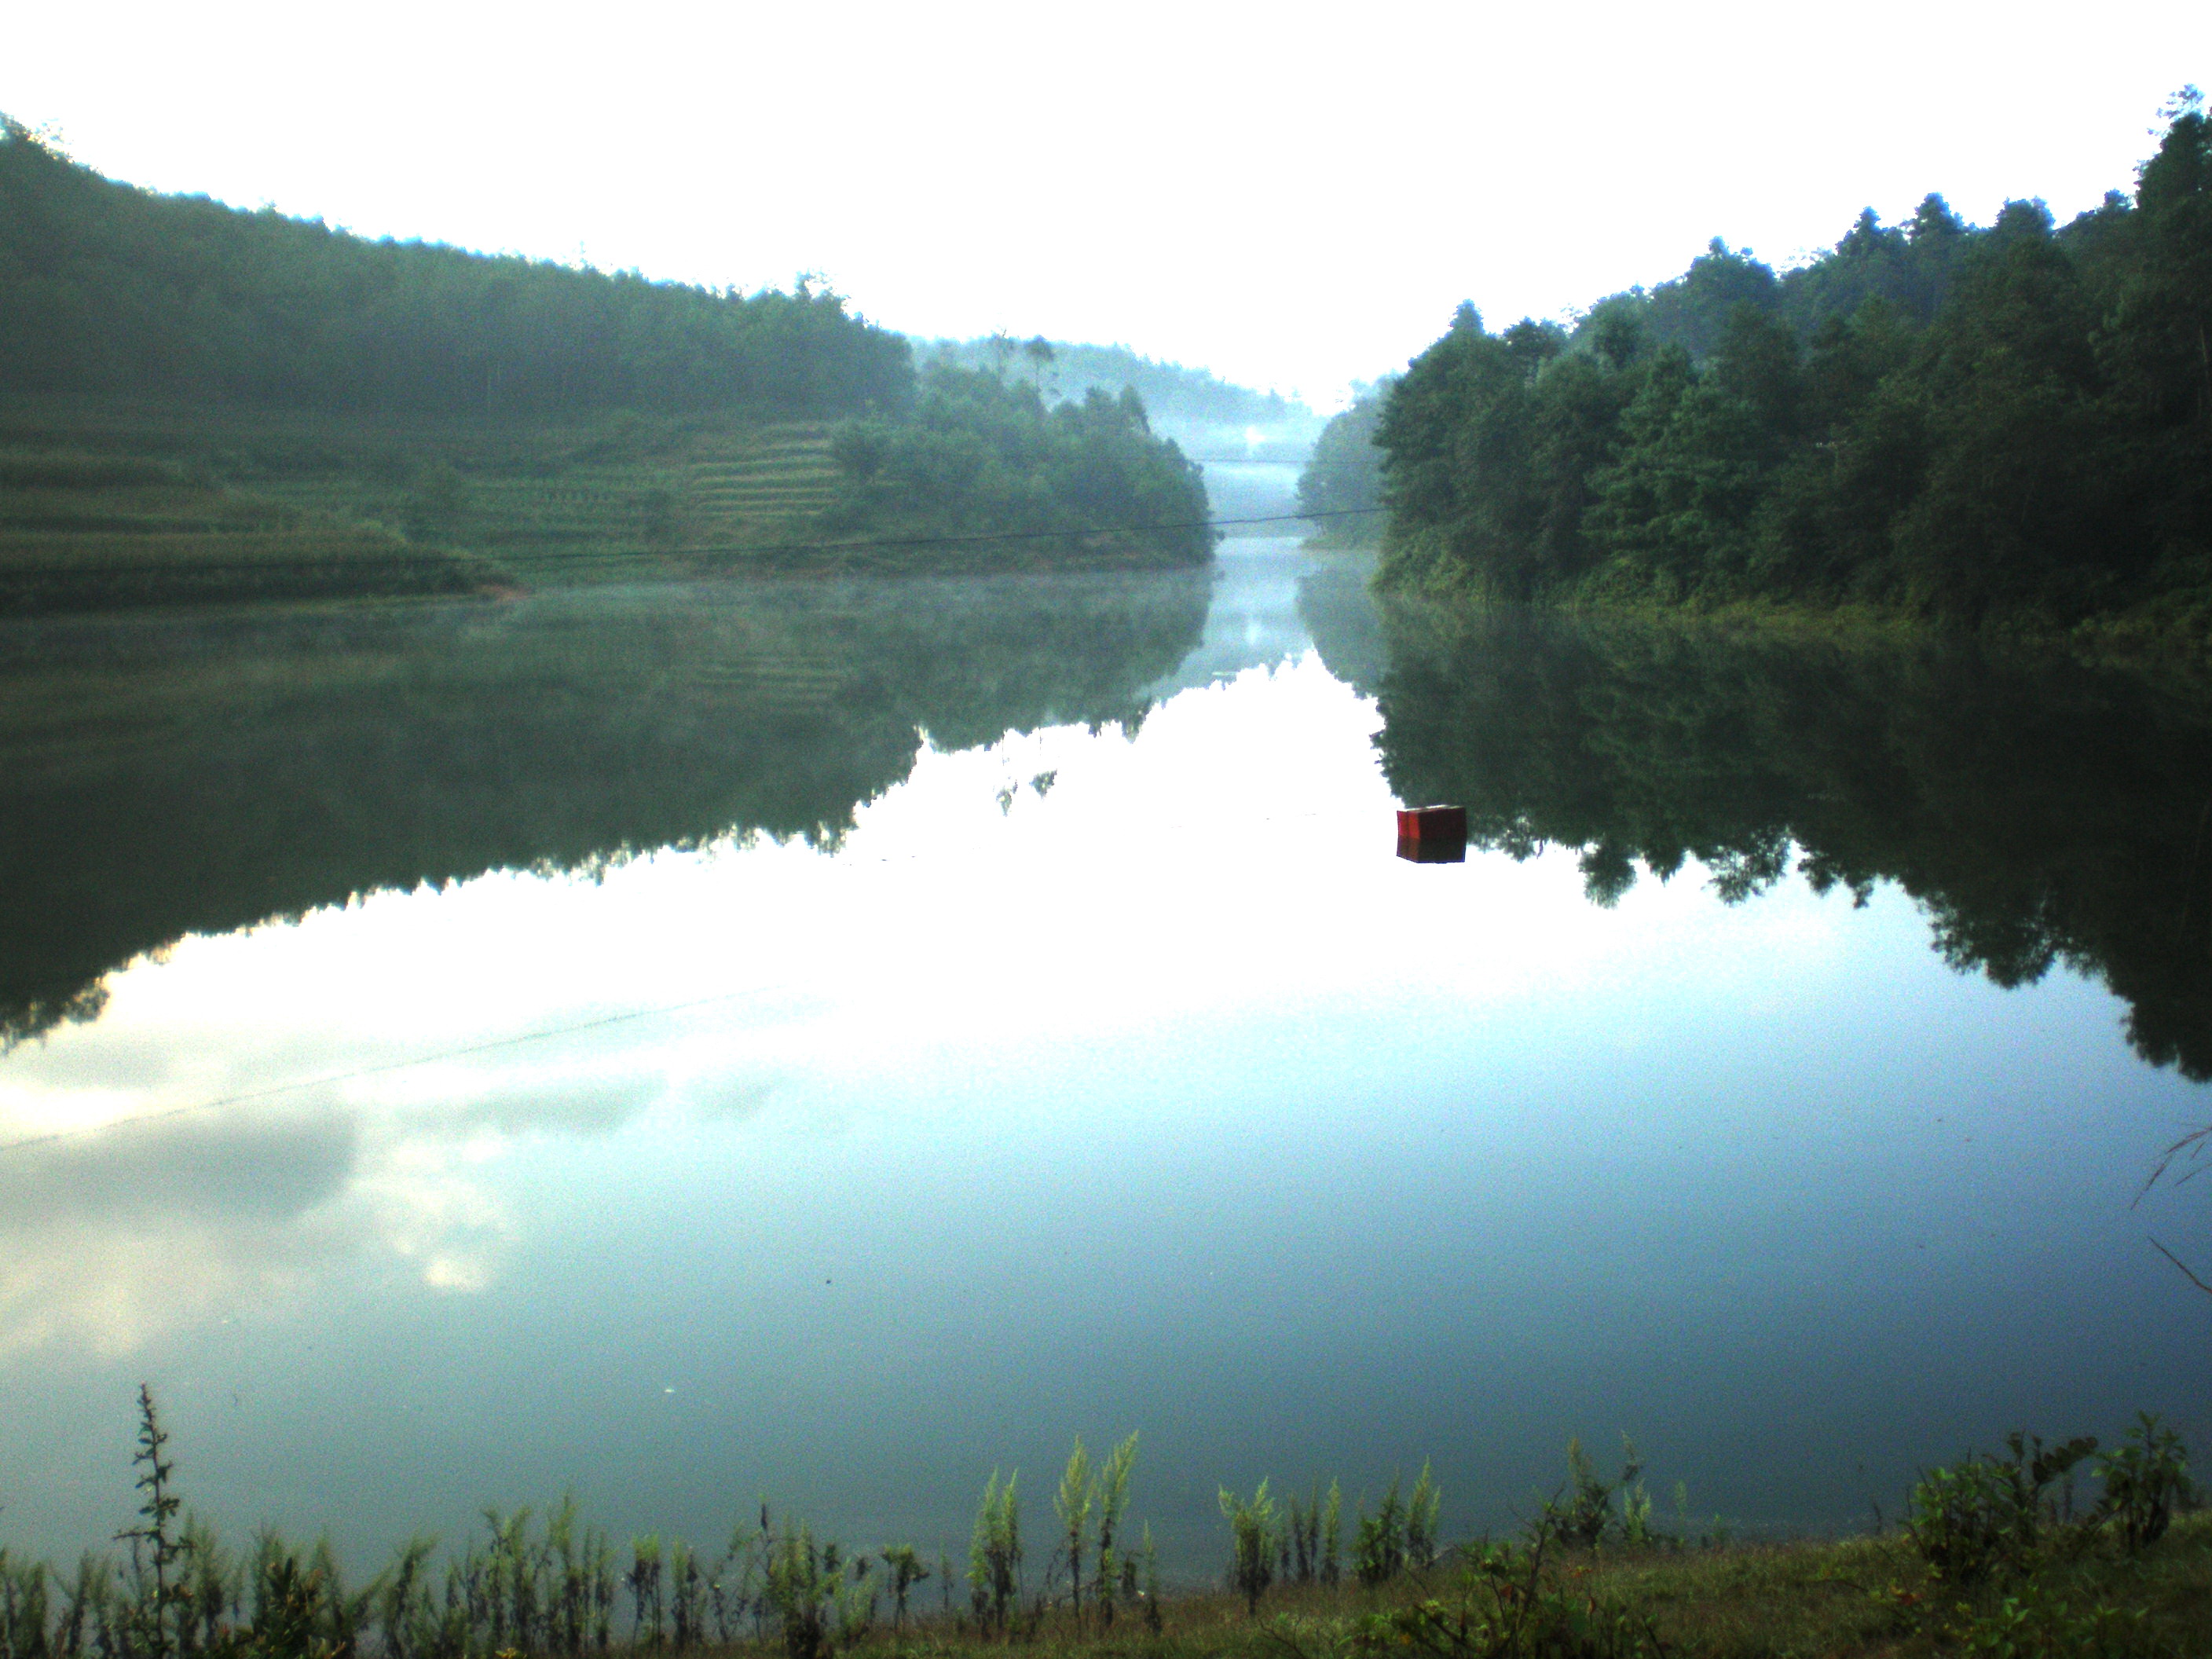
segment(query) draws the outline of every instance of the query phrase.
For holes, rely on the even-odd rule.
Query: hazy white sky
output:
[[[878,321],[924,335],[1012,331],[1109,341],[1321,398],[1405,362],[1470,297],[1493,322],[1560,312],[1620,287],[1674,275],[1717,233],[1778,261],[1837,239],[1863,204],[1895,218],[1934,188],[1978,221],[2009,196],[2043,196],[2063,217],[2130,181],[2164,97],[2185,81],[2212,82],[2212,8],[2197,0],[2117,0],[2089,4],[1617,5],[1116,3],[768,4],[636,0],[626,6],[407,0],[377,4],[0,0],[0,111],[58,131],[78,158],[131,182],[326,218],[348,228],[753,288],[819,270]]]

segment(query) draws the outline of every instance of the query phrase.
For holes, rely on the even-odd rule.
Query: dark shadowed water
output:
[[[480,1508],[576,1496],[601,1522],[717,1544],[762,1494],[863,1547],[900,1538],[957,1549],[994,1468],[1045,1488],[1072,1441],[1143,1434],[1132,1504],[1186,1574],[1214,1565],[1217,1484],[1341,1479],[1350,1499],[1435,1460],[1450,1534],[1504,1523],[1562,1476],[1566,1438],[1643,1448],[1656,1489],[1752,1528],[1849,1528],[1895,1507],[1915,1469],[2018,1427],[2112,1435],[2145,1407],[2211,1446],[2212,1303],[2157,1246],[2212,1279],[2212,1194],[2166,1178],[2134,1203],[2161,1152],[2212,1110],[2212,708],[2129,678],[1931,647],[1838,649],[1686,630],[1376,611],[1360,565],[1248,540],[1208,575],[641,589],[275,620],[123,617],[0,631],[0,1540],[62,1558],[129,1520],[131,1389],[149,1379],[174,1431],[185,1497],[231,1529],[329,1530],[361,1569],[416,1529],[460,1536]],[[1400,800],[1466,804],[1478,842],[1462,865],[1395,857]]]

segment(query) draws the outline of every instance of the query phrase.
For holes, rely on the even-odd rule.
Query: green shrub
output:
[[[1400,1497],[1398,1483],[1395,1479],[1374,1516],[1366,1515],[1364,1504],[1356,1522],[1354,1539],[1354,1572],[1360,1583],[1373,1588],[1397,1577],[1405,1565],[1405,1508]]]
[[[1610,1532],[1631,1545],[1650,1542],[1650,1501],[1640,1479],[1644,1464],[1632,1441],[1623,1434],[1624,1462],[1619,1479],[1608,1482],[1599,1476],[1595,1462],[1576,1437],[1568,1443],[1569,1484],[1565,1505],[1547,1504],[1547,1511],[1556,1520],[1561,1539],[1585,1549],[1596,1547]],[[1620,1499],[1618,1515],[1614,1505],[1616,1495]]]
[[[809,1524],[787,1524],[771,1548],[767,1563],[765,1596],[776,1616],[787,1659],[826,1659],[832,1649],[831,1629],[832,1606],[842,1588],[842,1555],[835,1541],[817,1547]]]
[[[2188,1472],[2185,1449],[2177,1431],[2160,1426],[2155,1415],[2142,1412],[2120,1446],[2099,1459],[2098,1471],[2105,1491],[2099,1514],[2112,1523],[2126,1551],[2138,1553],[2165,1535],[2176,1509],[2188,1506],[2197,1495]]]
[[[2006,1438],[2010,1459],[1972,1454],[1952,1468],[1937,1468],[1923,1477],[1909,1496],[1906,1529],[1917,1551],[1940,1576],[1959,1584],[1971,1584],[2007,1571],[2020,1571],[2030,1565],[2051,1528],[2063,1521],[2048,1490],[2096,1449],[2094,1437],[2081,1437],[2045,1451],[2039,1437],[2015,1431]]]
[[[47,1651],[47,1571],[42,1564],[33,1562],[18,1565],[11,1560],[6,1549],[0,1547],[0,1652],[15,1659],[43,1659]]]
[[[2100,1602],[2082,1603],[2054,1599],[2033,1579],[1984,1612],[1961,1607],[1960,1618],[1945,1633],[1960,1651],[1994,1659],[2117,1659],[2140,1652],[2143,1610],[2124,1610]]]
[[[1350,1645],[1354,1651],[1376,1653],[1415,1649],[1439,1659],[1656,1659],[1671,1651],[1647,1620],[1583,1588],[1580,1568],[1563,1579],[1555,1564],[1554,1547],[1563,1540],[1563,1511],[1547,1505],[1522,1545],[1478,1544],[1462,1552],[1463,1570],[1454,1601],[1434,1598],[1369,1615],[1354,1632]],[[1305,1657],[1294,1642],[1285,1642],[1297,1659]]]
[[[1960,1585],[1976,1583],[1998,1571],[2010,1554],[2016,1533],[2010,1486],[1994,1462],[1972,1456],[1951,1469],[1940,1467],[1927,1473],[1916,1485],[1909,1497],[1906,1527],[1917,1552],[1940,1576]]]

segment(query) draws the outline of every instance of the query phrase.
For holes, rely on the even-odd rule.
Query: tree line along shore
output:
[[[1200,469],[1152,429],[1140,398],[1098,389],[1055,401],[1037,381],[944,360],[917,368],[911,345],[809,280],[751,295],[418,243],[367,240],[314,222],[138,190],[94,173],[20,125],[0,117],[0,614],[171,601],[489,591],[528,583],[761,570],[941,571],[1203,563],[1212,544]]]
[[[2193,88],[2177,95],[2133,188],[2060,226],[2039,201],[2008,202],[1989,226],[1971,226],[1933,194],[1899,226],[1865,210],[1832,250],[1783,273],[1718,240],[1677,279],[1600,300],[1570,325],[1525,319],[1493,332],[1470,305],[1401,374],[1368,392],[1322,440],[1301,492],[1310,510],[1380,506],[1381,582],[1405,591],[1569,605],[1859,610],[1996,629],[2203,639],[2212,622],[2212,126]]]

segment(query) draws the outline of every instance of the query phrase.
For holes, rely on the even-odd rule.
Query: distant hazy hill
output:
[[[1134,389],[1154,420],[1182,424],[1273,424],[1316,422],[1313,413],[1300,401],[1224,381],[1210,371],[1158,362],[1123,346],[1046,341],[1052,356],[1042,363],[1033,353],[1035,343],[997,337],[969,340],[914,341],[917,357],[1005,374],[1007,378],[1035,381],[1048,397],[1079,399],[1093,386],[1115,396],[1125,388]]]

